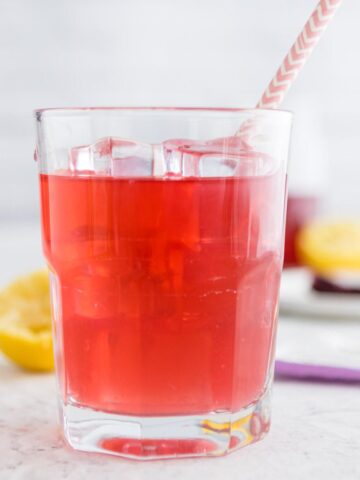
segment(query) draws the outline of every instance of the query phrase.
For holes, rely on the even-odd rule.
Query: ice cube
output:
[[[268,168],[272,163],[263,155],[252,150],[242,138],[234,136],[215,139],[200,144],[190,145],[181,148],[183,153],[185,162],[190,162],[191,157],[193,163],[195,157],[197,162],[197,174],[201,177],[238,177],[262,175],[268,173]]]
[[[91,145],[85,146],[78,146],[71,149],[69,161],[70,165],[70,170],[75,173],[86,174],[93,173],[97,174],[110,175],[114,177],[135,177],[150,176],[152,172],[153,148],[151,145],[130,140],[106,137]]]
[[[201,177],[249,177],[263,175],[270,173],[268,168],[271,164],[265,160],[264,156],[255,152],[240,153],[236,154],[214,153],[209,153],[205,152],[201,157],[200,162],[199,169]]]
[[[166,175],[167,169],[165,156],[164,151],[164,146],[161,144],[155,144],[157,145],[153,145],[153,153],[152,172],[152,176],[157,177],[162,177]]]
[[[98,320],[116,316],[118,306],[119,288],[119,273],[116,267],[116,259],[112,258],[104,259],[89,259],[79,264],[70,271],[63,283],[63,294],[68,306],[75,314],[88,319]]]
[[[163,143],[164,153],[166,165],[166,172],[167,176],[189,177],[237,177],[263,175],[269,172],[273,163],[269,158],[251,149],[244,139],[236,136],[213,139],[202,142],[189,139],[175,139],[169,140]]]
[[[201,169],[203,176],[254,176],[264,174],[263,169],[263,164],[264,156],[251,148],[244,137],[235,136],[212,139],[206,143],[207,148],[210,148],[209,152],[204,154],[201,160]]]
[[[69,155],[69,165],[71,173],[95,173],[93,157],[92,152],[90,146],[79,146],[71,149]]]
[[[101,139],[92,145],[78,146],[71,148],[69,156],[69,161],[70,171],[76,174],[100,174],[105,175],[110,173],[111,146],[110,139],[107,138]]]
[[[201,142],[189,139],[172,139],[164,142],[163,145],[164,154],[166,165],[166,175],[172,177],[177,176],[182,177],[195,176],[199,176],[199,172],[198,168],[199,164],[199,154],[192,149],[203,143]]]
[[[152,145],[130,140],[111,139],[111,174],[115,177],[148,177],[152,175],[153,159],[153,149]]]

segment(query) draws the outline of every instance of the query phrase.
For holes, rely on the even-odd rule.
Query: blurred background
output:
[[[314,0],[163,0],[92,0],[0,0],[0,154],[1,158],[0,219],[2,224],[15,221],[38,221],[38,191],[36,166],[33,161],[34,137],[32,110],[41,107],[72,106],[168,105],[187,106],[254,106],[262,92],[316,4]],[[291,190],[324,196],[323,211],[330,216],[354,216],[360,212],[358,143],[360,120],[360,64],[358,60],[360,4],[358,0],[346,0],[287,97],[283,107],[296,112],[292,150]]]

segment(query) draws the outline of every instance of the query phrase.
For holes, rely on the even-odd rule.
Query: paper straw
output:
[[[278,108],[306,61],[309,57],[317,44],[321,36],[333,17],[337,9],[344,0],[320,0],[316,8],[312,14],[292,47],[266,89],[256,107],[261,108],[274,109]]]

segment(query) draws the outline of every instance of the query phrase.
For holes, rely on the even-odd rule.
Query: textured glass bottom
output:
[[[133,459],[146,460],[161,458],[168,458],[214,456],[220,456],[233,451],[260,440],[269,431],[270,421],[269,395],[267,391],[258,401],[235,413],[219,412],[197,415],[159,417],[142,417],[111,414],[78,406],[68,405],[63,405],[63,425],[65,437],[70,446],[77,450],[88,452],[104,453]]]

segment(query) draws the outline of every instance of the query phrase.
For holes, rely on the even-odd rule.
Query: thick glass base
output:
[[[63,427],[66,440],[73,448],[81,451],[103,453],[134,459],[147,460],[161,458],[214,456],[220,456],[260,440],[269,429],[270,423],[269,396],[268,391],[258,401],[235,413],[223,412],[212,412],[200,415],[144,417],[112,414],[73,405],[63,405]]]

